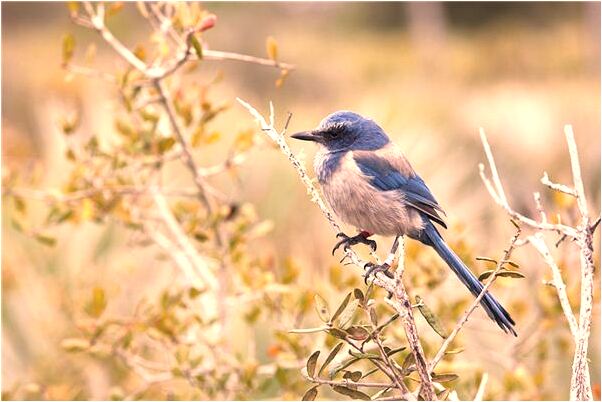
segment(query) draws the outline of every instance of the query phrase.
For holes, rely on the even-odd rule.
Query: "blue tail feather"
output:
[[[417,239],[425,244],[434,248],[441,257],[476,298],[480,294],[484,286],[453,251],[449,247],[445,242],[433,224],[429,220]],[[509,314],[493,296],[488,291],[481,300],[481,304],[488,315],[494,321],[507,333],[509,332],[516,336],[517,334],[513,327],[516,324]]]

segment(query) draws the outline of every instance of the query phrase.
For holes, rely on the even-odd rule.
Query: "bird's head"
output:
[[[317,128],[310,131],[299,132],[290,136],[296,139],[316,142],[331,152],[350,150],[373,150],[381,148],[389,142],[389,139],[382,129],[372,120],[367,119],[356,113],[349,111],[338,111],[329,115],[321,121]]]

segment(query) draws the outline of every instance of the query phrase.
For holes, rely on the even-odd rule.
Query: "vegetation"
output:
[[[362,266],[379,256],[360,247],[347,252],[339,265],[328,254],[340,225],[329,212],[306,169],[307,157],[288,148],[286,130],[303,116],[294,109],[283,115],[271,104],[267,118],[245,100],[258,100],[254,92],[238,93],[236,77],[205,69],[207,64],[241,63],[251,79],[268,73],[271,80],[251,84],[285,90],[302,71],[303,56],[295,57],[296,66],[283,60],[289,51],[272,36],[264,37],[265,57],[213,49],[210,37],[223,20],[196,3],[68,3],[70,20],[87,30],[62,36],[61,64],[68,82],[84,79],[110,89],[109,123],[100,118],[103,102],[68,102],[60,107],[61,152],[53,156],[60,175],[51,180],[25,163],[3,162],[3,335],[8,341],[9,355],[3,354],[4,367],[13,365],[22,377],[3,382],[2,399],[341,399],[389,400],[394,399],[598,399],[599,345],[587,346],[599,327],[598,258],[593,249],[597,221],[587,204],[599,201],[599,187],[589,190],[588,164],[580,163],[573,135],[567,133],[574,184],[567,187],[542,178],[551,195],[536,195],[534,205],[512,209],[500,181],[487,138],[482,136],[493,184],[481,168],[482,178],[493,199],[513,218],[514,227],[497,209],[486,226],[496,241],[484,244],[465,234],[464,226],[452,216],[448,238],[453,248],[480,273],[479,279],[499,292],[518,321],[519,339],[510,340],[485,318],[468,292],[455,292],[455,278],[447,280],[447,268],[419,244],[401,241],[394,279],[380,274],[363,285]],[[148,30],[135,46],[125,43],[111,26],[123,14]],[[380,65],[370,61],[373,49],[365,46],[362,54],[349,50],[349,59],[362,57],[365,78],[379,88]],[[18,269],[24,251],[6,252],[14,243],[31,254],[26,265],[43,266],[42,273]],[[52,338],[52,352],[33,352],[27,344],[41,338]],[[19,301],[39,312],[23,321]],[[277,202],[268,205],[260,193],[278,192]],[[13,356],[35,363],[24,373]],[[255,194],[236,190],[248,179]],[[45,300],[33,295],[47,286],[52,290]],[[514,256],[532,244],[537,254]],[[77,256],[75,272],[62,256]],[[415,30],[425,16],[413,9]],[[549,249],[558,239],[559,256],[553,257]],[[31,301],[24,300],[20,288],[32,293]],[[557,216],[555,220],[543,210],[543,202]],[[534,294],[529,300],[519,294],[528,288]],[[566,158],[559,172],[569,171]],[[109,56],[97,56],[101,45]],[[580,160],[592,160],[587,149]],[[47,331],[34,331],[39,321]],[[493,203],[485,195],[478,204]],[[246,35],[233,24],[237,37]],[[507,164],[513,151],[503,153]],[[45,307],[54,312],[42,318]],[[277,217],[295,215],[286,221]]]

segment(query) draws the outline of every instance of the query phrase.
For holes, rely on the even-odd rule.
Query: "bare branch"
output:
[[[206,195],[206,191],[204,179],[201,175],[192,155],[191,149],[181,127],[177,120],[175,109],[165,89],[163,84],[160,80],[156,80],[155,85],[160,97],[160,101],[166,112],[177,139],[182,149],[182,157],[190,172],[192,173],[194,181],[199,190],[199,197],[209,213],[211,213],[212,209],[210,202]]]
[[[557,191],[576,197],[577,195],[575,190],[565,185],[560,184],[552,182],[549,177],[547,172],[544,172],[543,176],[540,181],[541,181],[541,183],[553,190]]]
[[[569,302],[568,296],[566,292],[566,286],[562,278],[560,269],[551,255],[550,251],[545,242],[541,233],[536,234],[528,237],[528,240],[541,255],[546,263],[550,268],[552,272],[553,284],[556,289],[557,293],[563,312],[567,319],[572,334],[575,338],[578,336],[579,332],[578,324]]]
[[[485,168],[483,164],[479,164],[479,173],[487,189],[494,201],[504,209],[513,218],[535,229],[554,231],[568,236],[573,238],[577,238],[577,233],[574,228],[561,224],[553,224],[542,222],[538,222],[519,213],[512,209],[509,204],[500,179],[492,152],[484,131],[481,127],[480,132],[481,139],[487,158],[492,175],[493,185],[485,174]]]
[[[482,401],[484,396],[485,390],[488,380],[488,373],[485,372],[482,376],[474,401],[478,402]]]
[[[570,157],[574,188],[564,185],[552,182],[546,172],[540,181],[552,190],[568,194],[576,198],[581,221],[577,227],[571,227],[560,223],[552,224],[546,222],[544,211],[538,196],[534,197],[543,222],[537,222],[518,213],[511,209],[504,194],[489,145],[481,128],[481,138],[491,169],[495,186],[487,179],[484,173],[484,165],[480,165],[480,172],[487,189],[496,203],[504,208],[510,216],[537,230],[537,233],[527,239],[541,255],[546,263],[552,269],[553,280],[564,314],[567,318],[571,332],[575,340],[576,346],[573,359],[570,389],[570,400],[592,400],[592,394],[589,369],[587,358],[588,342],[590,337],[593,306],[594,276],[593,247],[593,229],[597,224],[591,225],[581,172],[577,147],[571,125],[566,125],[564,129]],[[567,237],[573,239],[579,248],[580,254],[581,278],[581,294],[579,318],[578,324],[569,302],[560,271],[543,239],[542,231],[555,231],[562,235],[556,246]]]
[[[210,60],[229,60],[245,62],[249,63],[275,67],[281,69],[290,71],[295,69],[295,66],[293,64],[285,63],[270,59],[263,58],[231,52],[224,51],[220,51],[208,49],[203,49],[203,59]]]
[[[167,202],[160,192],[153,189],[153,199],[163,221],[175,239],[177,243],[207,286],[215,291],[219,286],[217,279],[205,260],[197,251],[181,228],[168,206]]]

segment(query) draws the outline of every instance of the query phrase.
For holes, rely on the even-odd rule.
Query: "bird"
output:
[[[338,242],[332,251],[333,255],[341,245],[345,250],[356,244],[365,244],[376,250],[377,243],[368,237],[374,235],[395,236],[394,250],[400,236],[406,236],[433,248],[471,293],[476,297],[483,291],[483,285],[451,248],[447,244],[436,225],[448,229],[444,220],[445,213],[423,180],[415,171],[400,149],[376,122],[352,111],[342,110],[333,113],[324,118],[315,129],[295,133],[291,137],[298,140],[310,141],[319,145],[314,161],[314,170],[325,199],[332,210],[346,224],[356,227],[359,232],[356,236],[349,236],[342,232],[337,234]],[[514,319],[488,290],[479,302],[486,313],[505,332],[517,336]],[[391,253],[386,262],[380,265],[367,263],[365,278],[380,271],[392,277],[388,270],[393,260]]]

